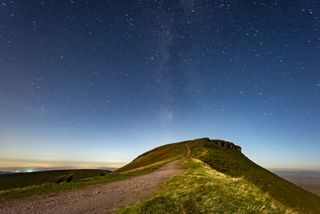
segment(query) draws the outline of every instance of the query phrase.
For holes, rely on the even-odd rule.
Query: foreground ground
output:
[[[96,186],[89,186],[89,187],[72,190],[68,190],[59,192],[24,198],[0,202],[0,214],[17,213],[58,213],[56,212],[62,213],[109,213],[114,211],[119,208],[137,201],[149,196],[157,190],[161,182],[175,175],[181,174],[184,170],[180,165],[178,161],[174,161],[148,174],[140,176],[133,177],[129,179]]]
[[[181,162],[188,169],[182,175],[176,176],[168,180],[163,187],[162,191],[151,197],[146,200],[140,201],[129,206],[121,209],[116,213],[121,214],[182,214],[180,213],[193,214],[224,213],[256,213],[271,214],[269,213],[279,214],[288,213],[286,214],[300,213],[289,208],[283,205],[266,193],[262,191],[254,185],[243,178],[233,178],[224,174],[220,173],[201,161],[193,158],[189,158]]]

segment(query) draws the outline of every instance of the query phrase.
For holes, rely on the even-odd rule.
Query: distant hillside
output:
[[[185,157],[182,163],[187,170],[185,174],[173,178],[164,185],[162,192],[148,200],[137,203],[121,210],[120,213],[226,213],[320,213],[320,197],[301,188],[283,179],[252,162],[246,156],[241,153],[241,148],[233,143],[220,140],[210,140],[208,137],[199,139],[161,146],[143,154],[124,167],[117,170],[120,172],[136,170],[140,167],[144,168],[150,165],[157,165],[176,159],[180,159]],[[191,152],[190,158],[186,155],[189,148]]]
[[[0,175],[7,174],[12,174],[12,172],[4,171],[0,171]]]
[[[27,173],[23,173],[5,174],[0,175],[0,190],[4,190],[14,188],[18,188],[35,185],[40,185],[46,183],[58,183],[66,181],[77,181],[90,178],[108,174],[111,171],[103,170],[79,169],[81,170],[65,170],[43,171]]]

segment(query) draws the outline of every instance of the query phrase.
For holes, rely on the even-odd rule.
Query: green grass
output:
[[[233,213],[320,213],[320,197],[304,190],[264,169],[251,161],[239,151],[234,151],[228,142],[204,138],[195,140],[165,145],[154,149],[141,155],[127,165],[114,172],[108,173],[107,175],[81,179],[77,179],[75,174],[72,174],[72,181],[67,183],[65,179],[60,185],[53,182],[34,186],[30,186],[0,191],[0,200],[38,194],[58,191],[67,189],[78,188],[90,185],[96,185],[149,173],[171,161],[181,159],[182,163],[186,170],[184,174],[174,177],[165,182],[162,187],[160,192],[148,199],[134,204],[120,210],[119,213]],[[191,148],[191,156],[186,156],[186,144]],[[224,148],[218,145],[224,144]]]
[[[279,177],[254,163],[241,153],[232,151],[227,149],[223,149],[212,142],[208,141],[202,141],[204,142],[194,143],[194,142],[190,144],[193,152],[192,157],[197,158],[205,163],[206,163],[216,170],[232,177],[237,178],[241,177],[272,196],[274,198],[286,206],[293,208],[302,213],[320,213],[320,197],[301,188]]]
[[[252,162],[240,152],[227,149],[227,146],[223,148],[218,145],[219,141],[204,138],[175,144],[181,146],[187,143],[192,151],[191,157],[183,161],[183,164],[186,168],[186,173],[180,176],[176,176],[164,184],[161,192],[147,200],[139,202],[123,209],[118,213],[227,213],[320,213],[320,197],[308,192],[297,186],[275,175]],[[150,151],[155,154],[145,153],[151,156],[157,156],[157,149]],[[170,153],[169,145],[167,145],[166,151]]]
[[[25,187],[28,186],[39,185],[47,183],[52,183],[57,182],[60,177],[62,181],[66,181],[68,177],[72,176],[72,181],[79,181],[85,179],[96,177],[103,175],[107,175],[111,171],[101,170],[79,169],[81,170],[63,170],[45,171],[26,173],[18,173],[12,174],[0,175],[0,190],[4,190],[8,189]]]
[[[155,162],[147,165],[145,164],[135,164],[136,168],[132,168],[131,170],[118,170],[120,171],[106,173],[106,176],[100,176],[100,173],[92,174],[98,176],[91,177],[87,177],[90,173],[83,171],[77,171],[77,173],[69,171],[64,171],[58,172],[54,175],[53,171],[42,172],[36,173],[20,174],[8,183],[5,185],[14,185],[14,183],[18,183],[23,182],[23,176],[28,175],[33,175],[29,178],[34,179],[33,183],[29,182],[27,186],[14,188],[5,188],[4,190],[0,190],[0,201],[5,200],[24,197],[55,192],[64,190],[80,188],[87,186],[105,184],[109,182],[127,179],[131,177],[136,176],[143,175],[153,171],[169,162],[175,158],[180,156],[176,156],[177,152],[173,152],[171,156],[166,156],[166,158],[162,158],[162,161]],[[40,184],[35,184],[36,180],[44,180],[45,176],[49,182],[47,182]],[[53,182],[60,176],[64,176],[64,181],[60,183]],[[74,177],[71,182],[66,182],[66,178],[72,174]],[[182,149],[182,157],[184,145],[180,145]],[[146,163],[143,160],[142,163]]]
[[[185,151],[185,145],[180,143],[178,144],[174,144],[166,145],[156,148],[156,152],[150,151],[138,157],[127,165],[114,172],[106,172],[106,176],[100,176],[101,171],[97,170],[82,171],[78,170],[74,171],[52,171],[29,173],[11,175],[7,175],[1,180],[0,176],[0,185],[2,184],[2,188],[0,187],[0,200],[4,200],[21,197],[24,197],[32,195],[36,195],[70,189],[78,188],[91,185],[96,185],[129,178],[129,177],[142,175],[153,171],[173,160],[183,158]],[[72,182],[66,182],[67,178],[72,174]],[[61,177],[63,178],[63,182],[59,183],[54,183]]]
[[[130,163],[121,168],[117,170],[117,172],[121,172],[128,171],[142,167],[160,163],[163,163],[158,166],[160,166],[166,163],[183,157],[185,152],[185,147],[183,143],[173,143],[175,144],[170,144],[161,146],[147,152],[139,156]]]
[[[108,175],[102,176],[85,179],[76,181],[57,183],[54,182],[50,183],[46,183],[39,185],[33,185],[20,188],[14,188],[0,191],[0,201],[5,200],[17,198],[25,197],[33,195],[38,195],[48,193],[56,192],[64,190],[73,189],[87,186],[92,185],[97,185],[106,183],[123,179],[130,177],[130,175],[125,174],[121,174],[109,173]]]
[[[294,213],[294,211],[284,206],[268,194],[262,191],[254,185],[243,178],[236,178],[220,173],[201,161],[193,158],[189,158],[182,163],[188,170],[182,175],[171,178],[170,180],[163,184],[163,191],[149,199],[132,205],[122,209],[117,213],[126,214],[144,213],[157,214],[171,213],[173,214],[188,213],[192,214],[197,213],[281,213]]]

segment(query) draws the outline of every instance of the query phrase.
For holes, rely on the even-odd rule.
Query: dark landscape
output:
[[[54,171],[42,171],[38,172],[20,173],[8,173],[0,175],[0,191],[3,190],[15,188],[22,188],[28,186],[45,184],[46,183],[55,183],[68,182],[75,181],[75,182],[94,177],[100,176],[104,176],[111,172],[104,170],[58,170]]]
[[[14,172],[4,171],[0,171],[0,175],[7,174],[12,174]]]

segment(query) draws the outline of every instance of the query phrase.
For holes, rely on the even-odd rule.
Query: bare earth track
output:
[[[97,186],[94,186],[71,190],[69,190],[53,193],[8,201],[0,202],[0,214],[19,213],[39,213],[43,214],[68,213],[110,213],[119,208],[147,197],[159,189],[159,184],[163,181],[171,177],[182,173],[184,170],[179,164],[179,160],[170,163],[148,174],[131,178],[126,180],[118,181]]]

